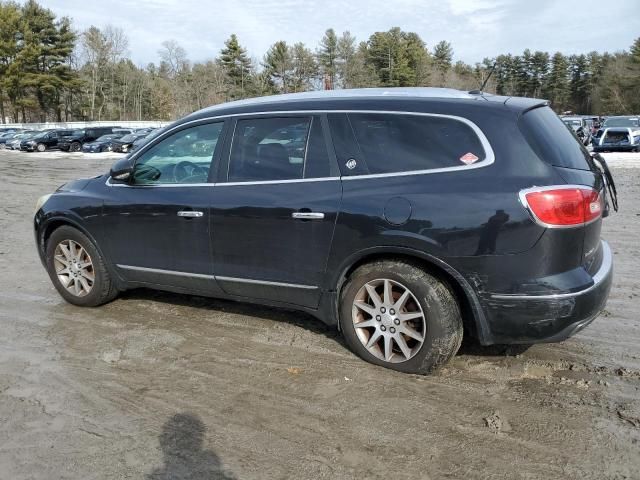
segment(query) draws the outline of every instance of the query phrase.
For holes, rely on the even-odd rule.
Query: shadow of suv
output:
[[[300,309],[340,329],[349,347],[367,361],[404,372],[426,373],[450,359],[458,350],[464,333],[484,345],[560,341],[589,324],[604,307],[612,281],[612,253],[600,236],[601,222],[616,198],[606,195],[606,181],[615,192],[606,164],[599,166],[543,100],[494,96],[446,89],[411,88],[407,89],[365,89],[283,95],[235,102],[204,109],[174,123],[100,177],[73,181],[39,200],[34,224],[38,251],[55,287],[66,300],[76,305],[96,306],[115,298],[120,290],[144,287]]]

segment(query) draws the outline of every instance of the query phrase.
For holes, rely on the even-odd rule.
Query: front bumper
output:
[[[598,271],[592,276],[593,282],[590,286],[574,292],[537,295],[533,294],[529,295],[491,294],[484,298],[483,306],[490,331],[491,343],[500,344],[524,344],[561,341],[578,332],[596,318],[605,306],[612,283],[613,273],[613,256],[608,243],[601,241],[602,259]]]

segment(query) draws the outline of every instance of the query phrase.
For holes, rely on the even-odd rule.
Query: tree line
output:
[[[640,113],[640,37],[635,41],[628,51],[571,55],[526,50],[520,55],[500,55],[471,65],[455,59],[452,45],[444,40],[430,48],[416,32],[406,32],[397,27],[385,32],[375,32],[368,39],[359,41],[348,31],[339,34],[329,28],[314,50],[302,43],[275,42],[260,59],[250,57],[235,34],[225,41],[224,46],[212,60],[197,62],[189,60],[187,52],[173,39],[159,45],[159,62],[143,66],[135,65],[128,56],[129,47],[126,31],[110,25],[75,31],[68,17],[57,18],[52,11],[31,0],[23,4],[0,0],[0,115],[2,121],[19,122],[90,120],[171,120],[212,104],[256,96],[313,90],[367,87],[422,86],[450,87],[465,90],[477,89],[486,82],[484,91],[498,94],[548,98],[557,112],[572,112],[584,114],[613,114]]]

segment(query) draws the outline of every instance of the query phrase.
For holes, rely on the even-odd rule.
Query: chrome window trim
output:
[[[569,184],[565,185],[535,186],[520,190],[518,194],[519,201],[527,211],[532,220],[537,224],[545,228],[552,229],[565,229],[585,227],[602,218],[602,214],[598,217],[587,222],[570,225],[555,225],[544,222],[537,217],[529,205],[526,196],[528,193],[552,190],[577,189],[589,189],[594,190],[592,186],[586,185]],[[602,196],[602,190],[598,193]]]
[[[220,281],[224,281],[238,283],[243,283],[279,287],[305,289],[310,290],[318,290],[317,286],[262,280],[246,278],[231,277],[192,273],[179,271],[159,269],[146,267],[142,267],[122,264],[115,264],[119,268],[125,270],[153,273],[176,276],[183,277],[199,278]]]
[[[333,113],[343,113],[408,115],[446,118],[462,122],[472,129],[480,141],[487,157],[479,162],[473,164],[422,170],[414,170],[401,172],[318,178],[239,182],[213,182],[194,184],[161,184],[142,186],[143,187],[172,187],[240,185],[252,185],[322,181],[339,179],[344,180],[352,180],[417,175],[434,174],[457,171],[471,170],[492,165],[495,161],[495,155],[490,143],[482,130],[472,121],[463,117],[445,114],[388,110],[367,110],[359,109],[343,110],[311,109],[313,110],[273,111],[247,112],[205,117],[178,124],[167,130],[154,142],[145,145],[143,149],[133,154],[131,158],[135,164],[137,157],[169,135],[175,130],[192,124],[229,118],[258,116],[259,115],[315,115]],[[106,186],[131,187],[139,187],[138,185],[114,184],[110,182],[111,177],[107,177]]]
[[[533,294],[529,295],[511,294],[492,294],[491,298],[495,299],[510,300],[554,300],[577,297],[588,293],[598,287],[602,282],[610,273],[613,267],[613,258],[610,246],[606,241],[601,240],[603,252],[602,260],[600,268],[593,276],[593,284],[582,290],[575,292],[556,294],[543,294],[539,295]]]

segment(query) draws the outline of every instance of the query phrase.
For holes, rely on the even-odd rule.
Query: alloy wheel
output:
[[[81,297],[86,296],[93,288],[95,281],[95,273],[91,258],[85,249],[78,242],[69,239],[61,241],[56,247],[54,253],[54,265],[57,277],[60,282],[67,291],[76,296]]]
[[[366,349],[373,355],[381,360],[392,363],[399,363],[407,361],[417,354],[423,344],[426,333],[426,320],[423,310],[415,296],[407,287],[396,281],[388,279],[376,279],[366,283],[355,296],[352,308],[352,320],[357,336]]]

